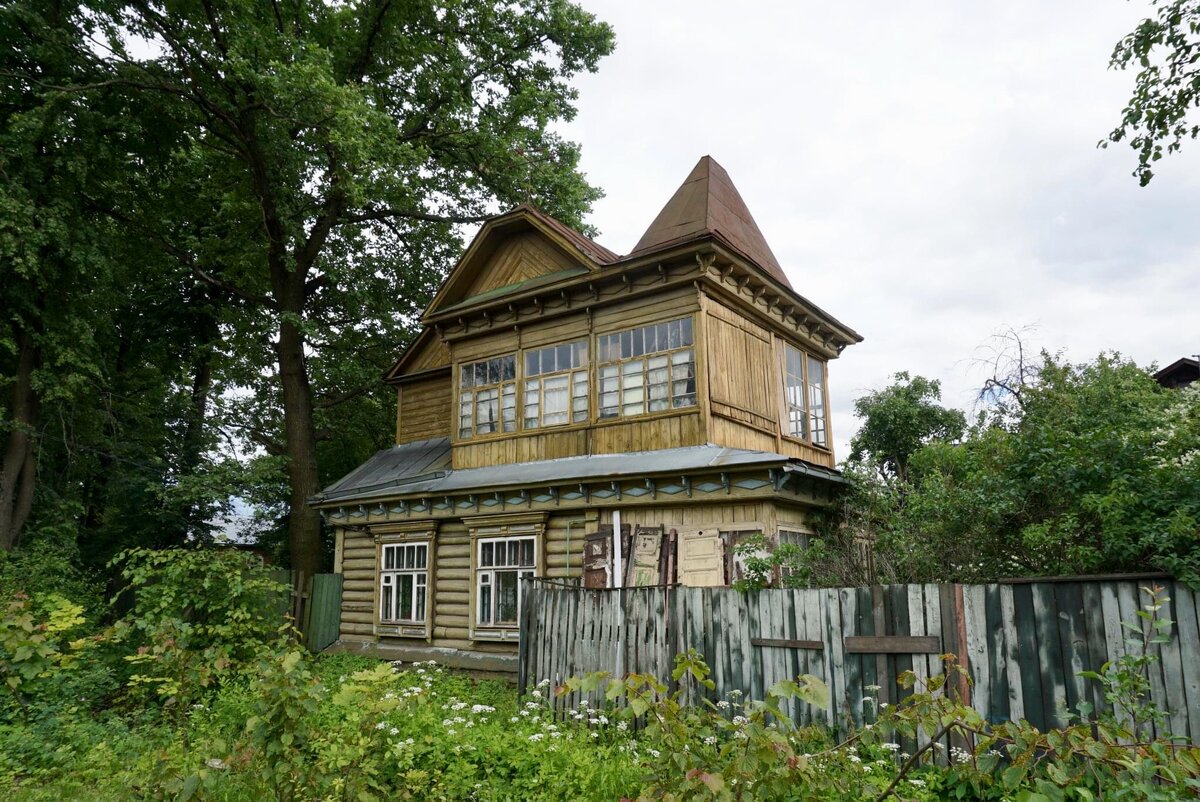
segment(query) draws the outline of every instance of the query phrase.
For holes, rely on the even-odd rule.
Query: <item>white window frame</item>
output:
[[[521,596],[522,576],[542,576],[544,572],[544,545],[546,512],[527,512],[463,518],[471,536],[471,566],[469,635],[472,640],[489,641],[516,641],[519,637],[519,624],[523,607]],[[483,545],[513,541],[532,541],[532,566],[499,566],[482,564]],[[495,592],[497,587],[496,574],[511,571],[517,572],[517,604],[515,620],[511,623],[497,624],[494,615],[498,602]],[[481,621],[482,596],[481,581],[485,581],[490,589],[491,620]]]
[[[532,534],[512,534],[495,537],[481,537],[476,540],[476,563],[475,580],[476,600],[475,619],[480,629],[514,629],[519,626],[521,609],[521,581],[524,576],[537,576],[538,560],[538,537]],[[498,621],[501,604],[499,574],[515,574],[515,615],[511,621]],[[495,556],[501,547],[504,551],[505,557],[502,565],[497,565]],[[491,565],[484,565],[484,551],[492,553]],[[523,562],[526,550],[531,561],[527,564]],[[517,561],[515,565],[509,563],[515,551]]]
[[[431,545],[427,540],[382,543],[380,548],[379,597],[378,620],[383,625],[417,627],[424,628],[428,620],[430,595],[429,572]],[[403,618],[399,616],[402,600],[402,577],[413,577],[409,594],[410,612],[414,613],[413,617]],[[411,568],[406,564],[409,553],[413,556]],[[389,568],[389,556],[393,557],[393,567]],[[415,615],[419,606],[420,616]]]
[[[438,524],[434,521],[403,522],[383,523],[372,526],[371,530],[376,548],[375,576],[372,609],[374,634],[380,636],[429,639],[433,620],[436,614],[435,606],[437,528]],[[394,577],[407,573],[418,573],[420,569],[397,569],[385,570],[387,549],[398,546],[423,546],[425,550],[425,566],[423,570],[425,581],[425,603],[423,620],[398,620],[384,618],[383,603],[384,574],[390,574]],[[399,582],[393,577],[393,587],[399,589]]]
[[[820,448],[830,449],[829,434],[827,392],[827,379],[828,363],[787,341],[783,341],[782,370],[785,419],[782,424],[784,436],[809,443]],[[821,377],[819,383],[812,380],[813,364],[820,366]],[[801,370],[798,375],[793,369],[793,359],[799,361]],[[796,430],[797,421],[801,430]]]

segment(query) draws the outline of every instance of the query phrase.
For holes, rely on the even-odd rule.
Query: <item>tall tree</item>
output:
[[[1119,124],[1100,145],[1127,140],[1138,156],[1138,164],[1133,173],[1144,187],[1153,179],[1153,165],[1166,154],[1180,150],[1185,140],[1200,137],[1200,123],[1188,120],[1188,116],[1200,105],[1200,0],[1151,0],[1157,11],[1154,17],[1145,19],[1115,46],[1110,63],[1111,68],[1124,70],[1136,65],[1138,71],[1133,92]]]
[[[910,457],[920,448],[934,442],[952,442],[961,437],[965,428],[965,417],[961,411],[940,406],[941,393],[939,381],[901,372],[894,374],[894,384],[856,400],[854,404],[856,415],[864,421],[852,440],[850,459],[854,461],[866,460],[884,476],[907,482]]]
[[[59,86],[63,94],[89,99],[116,89],[129,99],[131,111],[156,119],[175,134],[169,165],[130,173],[130,192],[113,200],[112,217],[150,241],[223,299],[219,317],[237,368],[225,376],[226,386],[239,386],[246,409],[235,423],[259,444],[286,457],[289,489],[289,542],[293,566],[310,573],[320,567],[320,520],[305,502],[319,487],[319,416],[366,392],[379,374],[345,367],[357,357],[340,347],[348,341],[377,352],[404,339],[415,314],[460,246],[457,227],[529,198],[576,226],[599,193],[578,174],[578,147],[553,133],[552,123],[574,116],[572,77],[595,66],[612,49],[612,31],[576,6],[559,0],[508,3],[290,0],[93,0],[90,11],[103,33],[100,44],[79,39],[103,75],[95,81]]]

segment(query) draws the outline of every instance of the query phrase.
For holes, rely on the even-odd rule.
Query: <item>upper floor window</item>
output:
[[[582,422],[588,420],[588,344],[585,340],[525,352],[524,411],[524,425],[527,429],[565,424],[569,422]]]
[[[692,322],[690,316],[672,321],[600,336],[598,340],[600,389],[600,418],[626,417],[696,405],[696,385]]]
[[[790,344],[785,344],[784,382],[787,411],[787,433],[796,438],[807,439],[818,446],[826,446],[828,442],[825,403],[825,364]]]
[[[516,360],[514,354],[463,365],[460,370],[459,421],[459,434],[462,438],[499,432],[512,432],[516,430]]]

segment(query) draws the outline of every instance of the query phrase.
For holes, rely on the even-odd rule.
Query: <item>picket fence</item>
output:
[[[1040,729],[1065,724],[1065,713],[1087,700],[1098,710],[1107,708],[1099,683],[1078,676],[1136,648],[1122,622],[1140,622],[1136,612],[1149,600],[1141,588],[1159,584],[1170,600],[1159,614],[1174,621],[1169,642],[1154,648],[1160,660],[1150,670],[1151,700],[1168,714],[1164,730],[1200,742],[1200,596],[1172,579],[1151,575],[1035,580],[983,585],[919,584],[833,589],[771,589],[745,594],[726,588],[659,587],[591,590],[534,578],[524,581],[518,680],[522,689],[547,678],[557,686],[567,678],[601,670],[620,676],[633,671],[669,678],[675,655],[694,647],[711,667],[715,699],[736,690],[758,700],[778,680],[810,673],[822,679],[831,691],[831,704],[823,711],[795,702],[790,713],[798,723],[821,722],[840,727],[870,721],[880,703],[894,703],[909,693],[895,682],[902,672],[912,670],[920,680],[943,673],[942,653],[955,653],[973,678],[973,687],[961,681],[954,687],[990,722],[1026,719]]]

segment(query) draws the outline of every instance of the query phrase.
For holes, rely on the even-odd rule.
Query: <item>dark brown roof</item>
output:
[[[619,255],[592,240],[581,233],[544,212],[530,203],[524,203],[507,212],[505,216],[522,210],[526,211],[560,235],[567,239],[584,254],[593,260],[603,265],[611,264],[619,259]]]
[[[703,156],[636,245],[630,256],[635,256],[692,239],[705,234],[716,234],[785,286],[791,288],[790,283],[726,171],[709,156]]]

